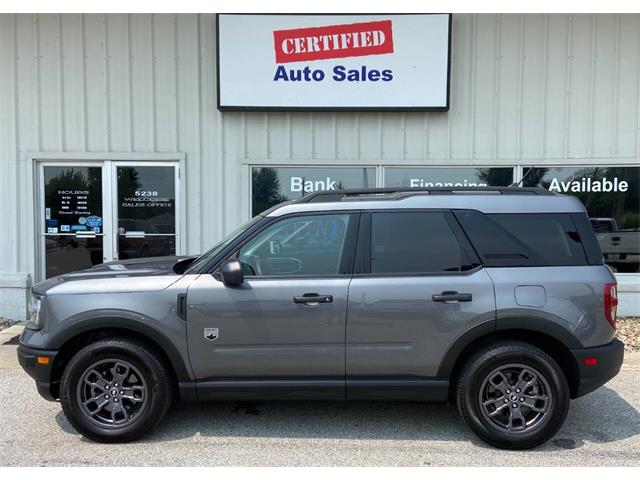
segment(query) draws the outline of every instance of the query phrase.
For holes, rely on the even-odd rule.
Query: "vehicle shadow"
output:
[[[213,403],[177,403],[170,411],[157,429],[139,442],[152,443],[181,440],[198,434],[205,437],[260,437],[285,438],[434,441],[469,441],[481,448],[492,448],[477,438],[462,421],[455,406],[407,402],[217,402]],[[640,413],[613,390],[607,387],[603,387],[586,397],[572,402],[566,423],[553,439],[536,450],[553,451],[580,448],[586,443],[608,443],[632,437],[640,433]],[[61,411],[55,419],[65,432],[76,433]]]

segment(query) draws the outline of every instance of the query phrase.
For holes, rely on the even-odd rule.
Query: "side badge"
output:
[[[218,328],[204,328],[204,338],[208,340],[209,341],[213,341],[217,339],[219,335],[219,331]]]

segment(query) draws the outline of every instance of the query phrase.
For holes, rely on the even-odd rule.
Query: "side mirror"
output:
[[[243,277],[243,273],[240,261],[236,259],[229,259],[220,267],[220,271],[221,279],[224,284],[228,286],[238,286],[242,284],[244,280]]]

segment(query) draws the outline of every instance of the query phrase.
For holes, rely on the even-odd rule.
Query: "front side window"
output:
[[[371,274],[413,274],[459,272],[473,268],[456,236],[441,212],[383,212],[372,214],[371,225]]]
[[[341,264],[345,250],[346,237],[351,216],[347,213],[339,215],[315,215],[291,217],[277,222],[258,234],[239,250],[238,256],[245,274],[249,276],[322,276],[341,274]]]

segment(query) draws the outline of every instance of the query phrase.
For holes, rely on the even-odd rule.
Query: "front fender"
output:
[[[141,314],[125,310],[111,309],[112,310],[88,311],[68,318],[57,324],[56,330],[45,332],[25,329],[21,338],[21,343],[32,348],[40,348],[50,350],[60,350],[65,344],[81,335],[96,331],[102,331],[112,329],[122,333],[131,332],[148,339],[157,345],[165,354],[169,360],[176,374],[178,381],[183,382],[193,381],[193,375],[189,364],[186,343],[186,324],[176,316],[172,326],[164,332],[157,326],[165,326],[167,322],[160,322]]]

